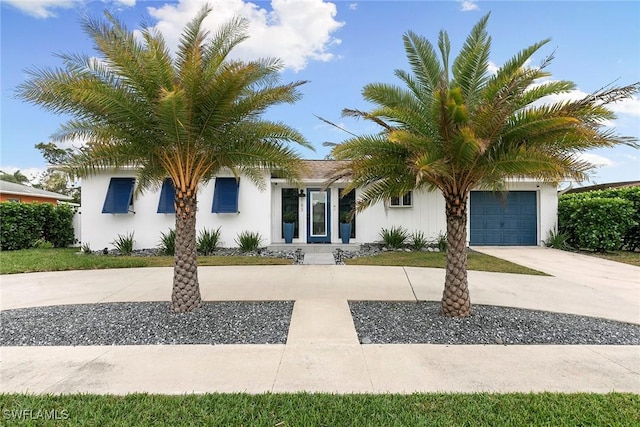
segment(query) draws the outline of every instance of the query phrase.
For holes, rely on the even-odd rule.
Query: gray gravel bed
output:
[[[640,325],[583,316],[496,306],[473,305],[473,315],[463,319],[446,318],[440,315],[440,302],[383,302],[359,301],[349,303],[356,330],[361,343],[366,344],[411,344],[415,343],[436,344],[542,344],[569,345],[640,345]]]
[[[168,302],[138,302],[68,305],[37,307],[0,311],[0,346],[73,346],[96,345],[144,345],[167,344],[282,344],[286,342],[294,301],[278,301],[274,302],[206,302],[201,309],[191,313],[171,313]]]

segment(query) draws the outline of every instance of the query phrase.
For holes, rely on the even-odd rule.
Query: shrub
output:
[[[288,211],[283,213],[283,222],[286,223],[295,223],[298,218],[298,212]]]
[[[59,205],[57,206],[46,204],[46,214],[45,212],[46,221],[42,236],[48,241],[52,243],[54,247],[65,247],[73,244],[75,240],[74,236],[73,219],[75,209],[68,205]]]
[[[341,212],[339,216],[339,222],[344,224],[351,223],[351,217],[348,212]]]
[[[92,251],[89,242],[86,242],[81,245],[81,252],[84,254],[88,254],[86,255],[92,254]]]
[[[37,240],[42,239],[48,241],[55,247],[66,247],[74,242],[73,216],[74,212],[68,205],[54,205],[47,203],[27,203],[1,202],[0,207],[0,250],[11,250],[26,249],[32,247]]]
[[[447,241],[447,237],[446,233],[440,232],[436,240],[438,249],[441,252],[446,252],[448,244]]]
[[[594,195],[582,196],[578,193],[577,197],[561,197],[558,206],[558,213],[559,231],[568,235],[568,243],[577,248],[602,252],[621,249],[623,245],[623,239],[631,227],[637,224],[633,217],[634,211],[633,202],[619,198],[592,197]]]
[[[120,253],[122,255],[130,255],[133,250],[133,245],[135,241],[134,238],[134,232],[123,235],[119,234],[115,240],[111,242],[114,246]]]
[[[262,241],[262,236],[257,232],[242,231],[244,232],[239,233],[235,241],[239,248],[243,252],[248,252],[255,251],[260,245]]]
[[[564,203],[595,198],[618,198],[626,200],[632,203],[633,207],[633,211],[631,218],[635,225],[631,225],[624,234],[622,244],[623,248],[631,251],[640,248],[640,187],[629,187],[631,188],[610,189],[571,194],[562,195],[559,200],[559,228],[570,231],[572,226],[565,211],[561,213]],[[575,241],[573,234],[569,232],[569,241]]]
[[[161,232],[160,244],[158,246],[159,253],[165,255],[169,255],[173,256],[175,253],[175,230],[170,228],[167,233]]]
[[[401,226],[394,226],[389,229],[383,228],[381,230],[380,235],[384,243],[387,247],[396,249],[402,247],[405,243],[409,236],[408,231]]]
[[[410,245],[412,249],[418,251],[428,246],[428,241],[424,234],[424,232],[420,231],[414,231],[410,237]]]
[[[197,240],[197,251],[201,254],[206,256],[212,254],[217,248],[220,242],[221,227],[216,228],[218,229],[213,230],[203,229],[199,234]]]
[[[49,249],[53,248],[53,244],[50,242],[42,238],[40,238],[33,243],[32,247],[38,249]]]
[[[548,234],[548,238],[544,242],[547,247],[550,247],[555,249],[566,250],[570,249],[570,245],[568,243],[568,234],[562,232],[558,232],[554,230],[550,230]]]

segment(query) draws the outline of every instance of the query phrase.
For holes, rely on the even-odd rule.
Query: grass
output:
[[[391,251],[381,253],[375,256],[345,260],[346,264],[351,265],[376,265],[399,266],[443,268],[446,266],[446,256],[444,252],[400,252]],[[522,274],[539,275],[546,275],[546,274],[502,259],[476,252],[470,252],[468,255],[468,270]]]
[[[154,425],[177,426],[223,425],[234,426],[248,425],[253,426],[409,426],[421,425],[438,426],[578,426],[628,426],[640,424],[640,396],[629,393],[590,394],[585,393],[569,394],[550,393],[532,394],[515,393],[505,394],[476,393],[472,394],[416,394],[408,395],[386,394],[350,394],[344,395],[299,393],[295,394],[220,394],[168,396],[164,395],[132,394],[124,396],[79,394],[73,395],[46,395],[0,394],[1,416],[13,425],[36,426],[141,426]],[[46,420],[45,415],[58,416],[59,420]],[[42,418],[36,420],[32,419],[39,414]]]
[[[618,251],[613,252],[600,253],[586,252],[581,252],[581,253],[606,259],[613,261],[619,262],[640,267],[640,252]]]
[[[79,248],[66,248],[62,249],[29,249],[14,251],[0,251],[0,274],[5,274],[48,271],[79,270],[118,268],[149,267],[172,267],[175,259],[171,256],[145,257],[121,256],[108,256],[79,254]],[[278,258],[231,256],[200,256],[197,263],[201,266],[249,265],[276,265],[291,264],[293,260]]]

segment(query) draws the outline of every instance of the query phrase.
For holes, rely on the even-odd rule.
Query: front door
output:
[[[331,243],[330,226],[330,189],[325,190],[314,188],[307,188],[307,243]]]

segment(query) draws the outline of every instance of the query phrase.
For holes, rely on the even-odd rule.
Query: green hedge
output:
[[[634,250],[640,247],[640,187],[631,188],[604,190],[564,195],[560,197],[558,209],[558,221],[559,231],[567,235],[569,244],[577,248],[598,251],[606,251],[622,249]]]
[[[14,250],[30,248],[40,239],[50,242],[55,247],[66,247],[74,242],[73,216],[74,212],[69,205],[54,205],[46,203],[29,203],[1,202],[0,207],[0,249],[5,250]]]

